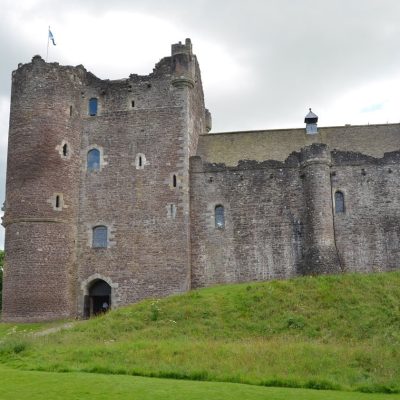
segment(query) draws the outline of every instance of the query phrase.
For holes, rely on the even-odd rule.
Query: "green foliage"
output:
[[[2,295],[3,279],[3,275],[4,257],[4,251],[2,250],[0,250],[0,312],[1,314],[2,302]]]
[[[28,346],[19,353],[12,351],[0,355],[1,360],[9,365],[49,371],[81,371],[184,379],[246,383],[264,386],[273,386],[392,393],[400,393],[400,272],[378,274],[307,277],[290,280],[213,287],[159,300],[149,300],[113,311],[88,321],[77,322],[72,329],[32,338]],[[4,334],[4,345],[21,333]]]
[[[24,338],[15,338],[13,337],[9,340],[8,340],[0,342],[0,356],[4,356],[17,354],[21,353],[27,349],[28,345],[28,341],[23,339]]]
[[[370,394],[332,391],[266,387],[214,382],[202,382],[168,379],[158,379],[116,375],[77,373],[63,373],[28,371],[24,371],[7,368],[0,366],[1,383],[0,388],[0,399],[5,400],[41,400],[45,399],[58,400],[89,400],[93,399],[100,400],[192,400],[329,400],[395,400],[399,398],[395,394],[389,397],[384,394]]]

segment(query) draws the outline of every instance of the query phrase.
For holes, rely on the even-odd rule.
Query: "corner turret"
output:
[[[195,83],[195,68],[194,57],[192,51],[192,45],[191,41],[188,37],[185,41],[185,45],[180,42],[171,45],[171,52],[172,72],[174,76],[172,84],[177,87],[186,87],[193,88]]]

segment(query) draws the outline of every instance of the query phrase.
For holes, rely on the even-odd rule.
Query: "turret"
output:
[[[306,147],[301,150],[301,165],[305,203],[305,247],[306,251],[301,273],[306,274],[315,274],[340,272],[340,265],[335,243],[333,220],[330,175],[331,156],[328,147],[324,144],[313,144],[310,146]]]
[[[21,65],[13,72],[7,169],[6,206],[3,224],[6,228],[5,241],[6,263],[4,283],[3,319],[7,321],[33,321],[69,317],[72,313],[73,284],[71,279],[75,270],[75,240],[78,200],[80,153],[80,88],[82,78],[85,72],[84,68],[61,67],[56,63],[48,64],[39,56],[35,56],[30,64]]]
[[[172,70],[174,77],[172,84],[175,86],[187,86],[193,89],[195,82],[195,70],[194,57],[192,51],[192,45],[191,41],[188,37],[183,45],[180,41],[176,44],[172,44],[171,48],[171,52]]]

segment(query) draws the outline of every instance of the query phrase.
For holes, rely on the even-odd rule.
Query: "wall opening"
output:
[[[111,305],[111,286],[103,280],[99,279],[91,283],[89,287],[88,293],[85,297],[84,302],[84,317],[88,318],[94,316],[104,313],[110,309]]]
[[[335,194],[335,214],[340,214],[345,212],[345,203],[344,196],[343,192],[339,191],[336,191]]]
[[[68,147],[67,143],[65,143],[62,148],[62,152],[64,157],[67,157],[68,155]]]
[[[225,223],[224,208],[222,205],[216,205],[215,208],[215,227],[219,229],[223,229],[225,227]]]
[[[90,171],[100,170],[100,152],[99,150],[94,148],[94,149],[89,150],[87,154],[87,170]]]
[[[69,108],[69,113],[70,117],[71,117],[73,113],[73,109],[72,104]]]
[[[96,98],[91,98],[89,101],[89,115],[92,116],[96,116],[98,111],[98,99]]]
[[[92,235],[92,247],[95,248],[107,248],[108,240],[108,230],[106,226],[97,226],[93,228]]]
[[[172,184],[175,189],[177,186],[177,178],[175,174],[174,173],[172,180]]]
[[[135,106],[135,102],[133,99],[131,102],[131,107],[134,108]]]
[[[167,205],[167,217],[173,219],[177,218],[176,217],[177,211],[177,206],[174,204],[172,203]]]
[[[144,154],[140,153],[137,153],[135,159],[135,163],[136,169],[144,169],[144,167],[146,164],[146,158]]]
[[[55,203],[55,207],[58,208],[60,208],[60,196],[58,195],[56,195]]]

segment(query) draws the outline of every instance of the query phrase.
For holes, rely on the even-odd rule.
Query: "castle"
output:
[[[386,271],[398,268],[400,255],[400,124],[318,128],[316,115],[309,111],[304,128],[245,132],[211,133],[211,115],[205,107],[199,66],[188,38],[184,43],[173,44],[171,56],[163,58],[148,76],[131,75],[123,80],[101,80],[81,66],[61,66],[57,63],[46,63],[39,55],[13,72],[4,225],[6,229],[6,251],[2,317],[4,321],[34,321],[89,316],[100,312],[104,306],[113,308],[146,298],[164,296],[216,284],[287,278],[305,274]]]

